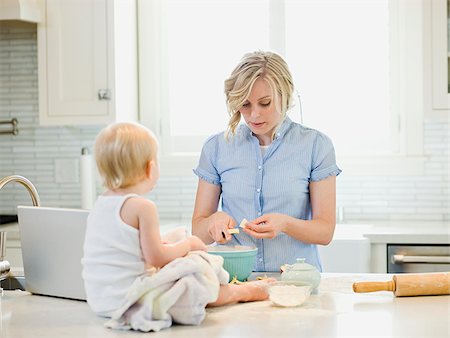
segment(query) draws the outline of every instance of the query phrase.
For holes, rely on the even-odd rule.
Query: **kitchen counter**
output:
[[[319,246],[319,251],[322,261],[323,271],[328,272],[386,273],[388,260],[387,253],[387,245],[393,244],[410,245],[450,245],[450,225],[444,222],[418,221],[398,221],[394,222],[386,221],[380,221],[369,224],[359,223],[347,224],[349,223],[337,224],[332,242],[326,246]]]
[[[368,238],[372,244],[379,243],[425,244],[450,244],[450,224],[447,222],[421,221],[397,221],[393,222],[387,221],[383,222],[379,221],[368,224],[361,223],[355,224],[337,224],[333,240],[346,239],[354,239],[360,237]]]
[[[379,292],[368,294],[355,294],[352,290],[352,282],[365,280],[382,281],[391,280],[392,276],[385,274],[322,274],[322,280],[319,288],[302,306],[294,308],[274,307],[270,301],[244,303],[216,308],[208,308],[206,318],[200,326],[190,326],[174,325],[170,328],[152,334],[152,336],[181,337],[288,337],[409,337],[450,337],[450,296],[395,297],[391,292]],[[5,291],[1,299],[1,315],[0,336],[5,338],[20,337],[78,337],[110,337],[137,336],[142,337],[142,333],[130,331],[116,331],[102,327],[106,319],[97,317],[91,312],[86,302],[32,295],[23,291]]]

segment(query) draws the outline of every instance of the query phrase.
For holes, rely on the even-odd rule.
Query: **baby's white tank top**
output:
[[[120,216],[120,211],[127,198],[139,196],[134,194],[122,196],[99,196],[87,220],[87,227],[84,245],[84,255],[82,259],[83,272],[82,271],[88,303],[93,311],[100,315],[109,317],[114,311],[122,305],[129,288],[135,280],[145,272],[145,263],[140,246],[138,229],[124,223]]]

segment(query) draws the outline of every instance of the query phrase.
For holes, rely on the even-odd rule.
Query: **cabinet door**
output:
[[[40,123],[45,125],[64,124],[91,124],[108,122],[111,108],[113,104],[112,100],[98,98],[99,90],[112,90],[108,75],[108,21],[107,0],[47,0],[44,11],[45,17],[44,22],[38,26],[39,83],[40,101]]]
[[[450,72],[449,66],[450,56],[448,44],[449,37],[448,26],[449,15],[448,10],[449,0],[432,0],[431,4],[432,42],[432,99],[433,109],[439,110],[442,109],[450,110],[450,96],[449,92],[450,86]]]

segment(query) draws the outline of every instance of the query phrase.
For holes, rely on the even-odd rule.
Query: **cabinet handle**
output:
[[[392,257],[392,261],[394,264],[415,263],[441,264],[450,264],[450,257],[448,256],[418,256],[398,255],[393,255]]]
[[[111,98],[111,91],[108,89],[99,89],[98,92],[98,99],[101,100],[110,100]]]

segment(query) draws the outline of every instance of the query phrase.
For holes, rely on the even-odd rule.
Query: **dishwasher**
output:
[[[445,272],[450,271],[450,245],[446,244],[417,244],[409,245],[387,244],[387,273],[412,273],[435,272]]]

